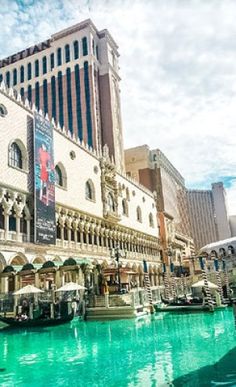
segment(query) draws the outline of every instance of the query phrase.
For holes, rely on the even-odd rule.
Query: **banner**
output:
[[[53,129],[49,121],[45,119],[37,113],[34,113],[34,199],[35,203],[34,222],[35,243],[51,244],[55,244],[56,238],[55,204],[55,182],[54,167],[53,144]]]

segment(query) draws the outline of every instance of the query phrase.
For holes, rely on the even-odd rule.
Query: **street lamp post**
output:
[[[118,286],[118,291],[120,294],[121,290],[121,286],[120,269],[120,258],[126,258],[127,252],[125,251],[120,250],[119,246],[118,245],[113,248],[110,249],[110,255],[113,260],[114,258],[117,263],[117,268]]]

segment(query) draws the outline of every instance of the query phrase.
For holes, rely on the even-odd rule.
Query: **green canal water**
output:
[[[137,320],[125,320],[105,322],[88,322],[74,321],[64,326],[27,331],[4,332],[0,330],[0,387],[29,386],[33,387],[78,386],[128,386],[132,387],[137,386],[236,386],[236,337],[235,324],[232,309],[223,311],[219,311],[213,314],[186,314],[182,315],[162,314]]]

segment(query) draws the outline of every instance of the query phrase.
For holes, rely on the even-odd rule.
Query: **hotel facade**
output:
[[[29,282],[48,290],[53,285],[58,287],[66,282],[74,281],[91,286],[100,293],[99,282],[102,274],[107,282],[117,277],[117,266],[119,270],[121,285],[130,287],[131,282],[137,286],[144,286],[144,273],[143,260],[147,261],[151,285],[159,285],[160,265],[159,230],[156,203],[152,192],[125,174],[123,142],[120,108],[118,64],[118,47],[107,30],[98,31],[89,19],[54,35],[46,41],[22,51],[0,61],[0,135],[1,143],[0,166],[0,293],[13,292]],[[44,137],[38,150],[36,142],[36,126],[47,126],[53,137],[51,148],[54,160],[48,154],[49,144]],[[54,235],[50,243],[36,237],[39,227],[46,227],[49,234]],[[44,210],[44,215],[37,224],[39,200]],[[48,164],[54,164],[54,180],[48,171]],[[49,203],[53,203],[54,213],[48,221],[50,209]],[[40,187],[36,181],[39,175],[41,180]],[[118,250],[120,255],[113,256]]]
[[[186,190],[184,179],[163,153],[159,149],[151,150],[147,145],[143,145],[125,150],[125,162],[127,174],[152,191],[155,198],[158,212],[160,236],[162,255],[166,262],[170,261],[170,256],[175,265],[179,265],[181,261],[188,260],[190,256],[194,253],[194,247],[193,240],[191,236],[190,223],[188,209],[187,205]]]
[[[77,138],[92,148],[98,150],[106,144],[108,145],[110,157],[113,157],[118,170],[124,171],[123,139],[121,117],[119,89],[119,68],[118,59],[119,55],[117,45],[107,30],[98,31],[90,19],[52,35],[49,39],[45,41],[0,60],[0,81],[4,80],[7,87],[12,87],[20,94],[22,99],[28,99],[29,103],[35,106],[37,110],[41,110],[51,118],[53,118],[58,128],[63,128],[73,137]]]

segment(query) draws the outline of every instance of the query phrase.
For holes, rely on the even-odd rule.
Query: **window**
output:
[[[58,93],[59,111],[59,123],[62,128],[64,125],[64,121],[63,104],[63,84],[62,77],[62,73],[61,70],[58,74]]]
[[[92,190],[90,185],[89,182],[86,182],[85,191],[85,195],[86,199],[92,199]]]
[[[50,65],[51,71],[54,69],[55,65],[54,57],[54,53],[53,52],[50,56]]]
[[[82,44],[83,56],[89,55],[88,54],[88,48],[87,41],[87,37],[84,37],[82,40]]]
[[[1,83],[3,79],[3,75],[1,73],[0,75],[0,83]]]
[[[85,197],[87,200],[91,200],[95,201],[95,190],[94,185],[91,179],[90,179],[86,182],[85,187]]]
[[[61,48],[58,48],[57,51],[57,64],[59,67],[62,63]]]
[[[54,75],[51,79],[51,95],[52,117],[53,117],[55,121],[56,119],[56,80]]]
[[[70,47],[68,43],[65,47],[65,61],[67,64],[70,60]]]
[[[57,185],[62,187],[63,185],[63,181],[62,174],[61,170],[58,165],[55,168],[55,182]]]
[[[78,59],[79,57],[79,46],[78,41],[76,41],[73,43],[74,49],[74,60]]]
[[[93,142],[92,123],[91,113],[90,96],[90,89],[89,78],[89,74],[88,61],[84,62],[84,84],[85,92],[86,108],[86,112],[87,132],[87,142],[89,147],[93,147]]]
[[[122,202],[122,214],[126,216],[128,216],[128,204],[126,199],[123,199]]]
[[[28,79],[29,80],[31,80],[32,76],[32,68],[31,63],[28,63],[27,67]]]
[[[46,78],[43,82],[43,100],[44,112],[45,114],[48,113],[48,96],[47,85],[47,81]]]
[[[9,89],[10,86],[10,74],[9,70],[6,74],[6,84]]]
[[[96,45],[96,56],[97,60],[99,60],[98,51],[98,45]]]
[[[110,192],[108,195],[107,201],[108,207],[108,211],[111,212],[115,212],[115,204],[113,196]]]
[[[74,70],[75,76],[75,81],[76,99],[76,112],[77,124],[78,136],[81,141],[82,141],[83,137],[82,117],[81,106],[81,98],[80,79],[80,71],[78,63],[75,67],[75,72]]]
[[[137,221],[142,222],[142,216],[141,209],[138,205],[136,212],[137,216]]]
[[[6,107],[2,104],[0,104],[0,117],[5,117],[7,115],[7,111]]]
[[[38,77],[39,75],[39,60],[35,60],[35,77]]]
[[[28,87],[27,97],[30,103],[32,102],[32,88],[30,84]]]
[[[62,163],[58,163],[55,168],[55,182],[57,186],[65,188],[67,187],[67,178],[65,169]]]
[[[43,74],[46,74],[47,72],[47,59],[45,55],[42,60]]]
[[[24,90],[23,86],[20,90],[21,99],[22,98],[24,98]]]
[[[21,150],[19,146],[16,142],[14,142],[11,144],[10,151],[10,156],[9,161],[11,166],[21,169],[22,169],[23,165],[22,158],[22,154]]]
[[[20,69],[20,82],[23,83],[24,81],[24,66],[21,66]]]
[[[67,102],[68,120],[68,128],[71,133],[73,133],[73,123],[72,102],[71,85],[71,72],[70,68],[67,68],[66,73],[67,94]]]
[[[17,83],[17,69],[14,69],[13,72],[13,85],[14,87]]]
[[[40,91],[39,82],[36,82],[35,87],[35,105],[38,110],[39,110],[40,106]]]
[[[149,226],[153,228],[154,226],[153,214],[151,212],[149,215]]]

